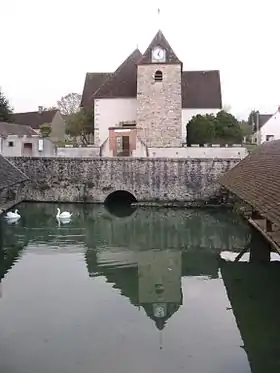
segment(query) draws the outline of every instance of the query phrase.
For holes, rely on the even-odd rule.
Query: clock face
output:
[[[165,60],[165,53],[164,49],[160,48],[161,47],[157,47],[153,49],[152,56],[153,61],[158,62],[164,62]]]

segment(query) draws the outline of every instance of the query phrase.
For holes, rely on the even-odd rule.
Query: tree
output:
[[[239,122],[239,123],[241,130],[243,138],[247,139],[246,140],[246,141],[250,141],[250,140],[252,133],[252,126],[246,121],[243,120]]]
[[[205,144],[210,143],[223,144],[241,143],[243,138],[241,129],[238,120],[231,114],[223,110],[221,110],[216,116],[207,114],[205,115],[198,115],[192,118],[187,125],[187,141],[188,145],[195,144]]]
[[[187,143],[188,145],[195,144],[204,144],[213,142],[215,135],[215,117],[214,115],[210,115],[206,114],[208,115],[198,115],[194,117],[188,122],[187,129]]]
[[[89,138],[90,136],[93,132],[93,115],[92,110],[91,110],[87,108],[81,108],[81,110],[69,116],[66,126],[66,133],[72,137],[74,137],[76,140],[79,136],[82,143],[82,144],[87,145],[89,142]]]
[[[77,93],[70,93],[60,99],[57,103],[57,107],[60,111],[62,115],[64,115],[69,116],[78,112],[80,107],[81,99],[81,95]]]
[[[3,91],[2,93],[0,89],[0,121],[7,122],[11,122],[12,120],[12,110],[9,103],[8,99],[4,96]]]
[[[51,125],[47,123],[45,123],[41,125],[40,128],[40,133],[42,137],[48,137],[50,135],[51,131]]]
[[[216,118],[215,139],[219,141],[220,144],[231,143],[241,143],[242,141],[242,133],[238,120],[231,114],[222,110],[221,111],[217,113]]]

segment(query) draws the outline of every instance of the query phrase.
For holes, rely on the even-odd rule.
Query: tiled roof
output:
[[[106,73],[100,72],[102,73],[87,73],[86,75],[83,92],[81,102],[81,107],[92,107],[92,96],[100,87],[105,81],[106,79],[110,77],[113,73]]]
[[[28,180],[28,177],[24,174],[17,168],[14,166],[6,159],[1,155],[0,156],[0,189],[11,186],[18,183]]]
[[[143,55],[143,56],[139,62],[139,64],[149,64],[152,62],[151,59],[152,50],[157,46],[159,46],[166,50],[166,62],[164,63],[171,64],[181,64],[181,62],[173,50],[165,37],[162,32],[162,31],[159,30],[146,50]]]
[[[182,74],[182,108],[195,108],[216,109],[222,108],[221,86],[220,81],[220,76],[219,71],[213,70],[211,71],[184,71]]]
[[[21,125],[25,125],[30,126],[34,129],[38,129],[41,125],[46,123],[51,124],[52,121],[54,117],[58,110],[51,110],[47,111],[42,111],[41,113],[37,111],[35,112],[14,113],[12,117],[14,122]]]
[[[94,98],[137,98],[137,65],[142,64],[150,63],[150,52],[154,45],[160,45],[168,51],[167,56],[168,63],[181,63],[165,38],[161,31],[159,31],[146,51],[144,55],[137,49],[124,61],[114,73],[87,73],[82,97],[81,106],[87,106],[91,108]],[[222,108],[221,89],[220,76],[219,71],[214,70],[212,71],[186,71],[182,72],[182,108],[199,109],[218,109]]]
[[[259,117],[259,124],[260,128],[274,115],[272,114],[260,114]]]
[[[223,186],[253,207],[256,210],[264,217],[280,227],[280,169],[280,140],[276,140],[270,142],[264,143],[232,169],[222,176],[219,181]]]
[[[113,98],[111,97],[127,98],[136,97],[137,93],[137,65],[142,55],[140,51],[136,48],[129,56],[119,67],[115,72],[115,73],[108,77],[98,90],[93,94],[92,98]]]
[[[22,125],[14,123],[0,122],[0,137],[5,137],[9,135],[17,135],[21,136],[26,135],[30,136],[33,135],[37,135],[37,134],[30,126]]]

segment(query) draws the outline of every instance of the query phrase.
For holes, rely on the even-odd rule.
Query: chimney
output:
[[[38,112],[40,115],[43,111],[43,106],[38,106]]]

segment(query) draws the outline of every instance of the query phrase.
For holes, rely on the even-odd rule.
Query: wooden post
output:
[[[273,230],[272,229],[272,225],[271,220],[270,222],[267,218],[266,221],[266,232],[272,232]]]
[[[258,211],[254,210],[253,209],[251,217],[253,220],[257,220],[264,219],[259,213]]]

